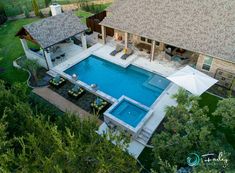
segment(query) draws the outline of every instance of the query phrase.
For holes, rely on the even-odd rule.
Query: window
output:
[[[141,37],[141,41],[145,41],[145,38],[143,37]]]
[[[205,56],[204,61],[202,68],[203,70],[210,71],[211,66],[212,64],[213,58],[211,57]]]
[[[156,42],[156,46],[159,46],[160,44],[157,40]]]
[[[147,38],[147,42],[151,44],[152,42],[152,40],[148,39]]]

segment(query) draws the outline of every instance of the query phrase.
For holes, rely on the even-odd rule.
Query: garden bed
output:
[[[235,91],[231,92],[233,93],[230,92],[232,91],[228,89],[218,85],[215,85],[213,86],[207,91],[213,94],[223,98],[226,98],[230,97],[230,93],[231,93],[231,96],[234,97],[235,97]]]
[[[48,85],[48,81],[51,79],[51,75],[50,77],[46,72],[48,71],[44,68],[42,67],[39,67],[37,70],[37,80],[32,76],[34,75],[30,75],[30,78],[28,80],[30,86],[35,87],[41,87],[46,86]],[[24,63],[26,59],[25,55],[24,57],[20,58],[16,60],[17,64],[22,68],[24,68]],[[29,71],[28,69],[27,71]]]
[[[108,104],[104,109],[97,114],[94,110],[90,105],[97,97],[96,95],[86,90],[84,94],[78,98],[74,98],[68,95],[68,90],[72,88],[73,88],[74,84],[71,83],[67,81],[66,82],[62,87],[58,88],[58,89],[51,86],[49,88],[51,89],[68,100],[75,104],[84,110],[90,113],[90,114],[98,116],[99,119],[103,121],[104,121],[103,117],[103,113],[112,105],[109,103]]]

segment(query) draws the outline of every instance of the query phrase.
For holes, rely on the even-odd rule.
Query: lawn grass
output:
[[[78,10],[74,13],[79,17],[80,17],[81,20],[84,25],[86,22],[86,18],[87,18],[93,15],[92,13],[84,11],[85,10],[78,9],[80,10]]]
[[[221,99],[217,97],[207,93],[206,93],[201,96],[201,98],[202,98],[199,103],[201,107],[202,106],[207,106],[209,109],[209,115],[212,122],[213,122],[217,129],[217,131],[219,131],[225,134],[227,141],[231,144],[234,149],[235,149],[235,146],[234,133],[231,133],[231,131],[224,129],[223,129],[217,125],[220,123],[221,119],[213,116],[212,113],[215,111],[218,101],[221,100]]]
[[[0,73],[0,79],[2,79],[10,83],[27,81],[26,80],[28,75],[25,71],[19,70],[13,67],[13,61],[19,57],[20,56],[24,54],[23,49],[21,45],[20,40],[17,36],[16,38],[15,35],[20,28],[24,25],[32,22],[38,20],[37,18],[31,18],[29,19],[22,19],[14,21],[10,21],[6,22],[3,26],[0,26],[0,67],[5,69],[4,73]]]
[[[213,95],[208,93],[205,93],[201,95],[201,100],[199,101],[199,105],[202,107],[207,106],[209,109],[209,115],[212,119],[211,115],[215,110],[217,106],[218,101],[221,100],[219,97]]]

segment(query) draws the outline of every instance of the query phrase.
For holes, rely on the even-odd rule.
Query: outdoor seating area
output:
[[[114,50],[111,52],[110,53],[111,56],[115,56],[119,53],[123,51],[124,53],[120,58],[123,60],[125,60],[130,56],[133,54],[133,50],[132,49],[128,47],[129,48],[124,48],[124,46],[119,44],[116,44],[115,50]]]
[[[84,89],[79,86],[80,85],[75,84],[74,87],[69,90],[68,91],[68,95],[73,96],[71,97],[77,98],[83,94],[84,94]]]
[[[59,75],[57,75],[57,76],[50,80],[49,82],[51,86],[56,87],[57,87],[57,88],[62,86],[66,81],[66,80]]]
[[[121,59],[126,60],[129,56],[133,54],[133,50],[129,48],[125,49],[124,50],[124,55],[121,56]]]
[[[151,45],[147,44],[141,42],[141,43],[136,44],[135,47],[137,47],[139,51],[144,51],[149,54],[150,54],[151,50]]]
[[[72,82],[67,81],[64,85],[60,85],[60,87],[55,87],[52,85],[49,86],[49,88],[64,98],[68,100],[73,103],[79,107],[83,110],[87,112],[92,115],[97,116],[102,122],[103,120],[103,112],[107,110],[111,104],[107,101],[98,97],[94,94],[89,91],[88,91],[76,84],[70,83]]]
[[[117,43],[115,50],[114,50],[109,54],[113,56],[114,56],[118,53],[122,51],[124,47],[118,44]]]
[[[95,101],[91,103],[91,107],[93,108],[95,112],[99,112],[103,110],[107,105],[108,103],[104,100],[98,97],[94,100]]]

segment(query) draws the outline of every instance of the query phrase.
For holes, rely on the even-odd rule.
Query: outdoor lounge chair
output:
[[[57,75],[57,76],[50,80],[49,82],[52,86],[56,87],[60,87],[62,85],[67,81],[59,75]]]
[[[101,111],[104,107],[105,109],[105,105],[106,107],[108,103],[102,99],[98,97],[94,100],[95,101],[91,103],[91,107],[96,110],[99,111]]]
[[[125,54],[121,56],[121,59],[126,60],[129,56],[133,54],[133,50],[129,48],[128,47]]]
[[[123,50],[123,47],[122,46],[117,44],[115,50],[110,53],[110,55],[115,56],[115,55]]]
[[[68,95],[73,96],[71,97],[77,98],[83,94],[84,93],[84,89],[80,87],[80,86],[76,84],[75,86],[74,84],[74,87],[72,89],[68,90]]]

